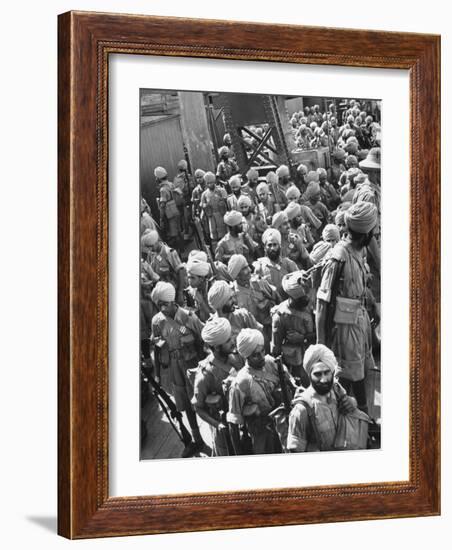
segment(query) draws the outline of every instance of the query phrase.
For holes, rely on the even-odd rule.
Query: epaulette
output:
[[[347,256],[347,252],[345,251],[344,246],[341,242],[338,242],[331,251],[330,256],[330,258],[335,260],[338,261],[346,261]]]

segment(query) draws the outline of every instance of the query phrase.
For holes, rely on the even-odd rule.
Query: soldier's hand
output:
[[[339,397],[338,404],[338,408],[340,413],[343,414],[347,414],[353,412],[356,408],[356,403],[355,399],[345,394]]]
[[[154,378],[157,383],[160,384],[160,376],[155,375]]]
[[[225,423],[221,422],[219,423],[218,424],[217,429],[220,431],[228,430],[228,426]]]

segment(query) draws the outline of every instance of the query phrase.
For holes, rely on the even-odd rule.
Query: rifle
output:
[[[195,217],[193,221],[196,235],[199,247],[206,253],[209,262],[211,266],[213,277],[216,277],[217,271],[211,250],[205,241],[203,232],[201,224],[199,217]]]
[[[186,447],[192,443],[192,438],[190,433],[183,422],[182,413],[178,411],[175,404],[170,397],[162,387],[155,379],[149,371],[147,368],[146,370],[142,362],[142,374],[145,381],[149,382],[153,394],[172,427],[185,447]],[[156,345],[154,348],[154,354],[156,365],[159,363],[159,352]]]
[[[282,355],[279,355],[275,360],[277,365],[282,397],[282,403],[284,406],[285,413],[289,416],[291,409],[291,398],[290,398],[287,386],[287,382],[282,361]]]

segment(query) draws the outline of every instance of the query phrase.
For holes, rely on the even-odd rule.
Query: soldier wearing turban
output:
[[[237,163],[231,157],[231,150],[226,146],[222,146],[219,151],[220,161],[217,167],[216,175],[219,183],[226,189],[227,193],[230,193],[229,180],[233,175],[239,173],[239,169]]]
[[[215,260],[227,264],[230,257],[234,254],[243,254],[249,262],[254,255],[258,243],[254,242],[248,231],[244,232],[244,223],[245,221],[241,212],[236,210],[231,210],[224,215],[224,222],[227,228],[227,233],[219,242],[215,250]],[[249,201],[249,197],[243,196],[244,201]]]
[[[272,190],[275,198],[276,203],[283,209],[287,206],[288,201],[286,195],[288,188],[292,185],[290,179],[290,173],[289,168],[285,165],[280,165],[276,171],[276,176],[278,179],[277,184],[273,186]]]
[[[194,182],[195,186],[192,193],[191,197],[192,211],[192,219],[200,218],[203,225],[203,228],[206,233],[208,232],[207,221],[203,216],[201,220],[201,196],[205,189],[205,182],[204,178],[205,174],[205,171],[201,169],[196,169],[194,175]]]
[[[184,456],[190,456],[204,448],[204,443],[199,430],[196,415],[191,405],[192,389],[187,377],[187,371],[197,365],[202,353],[202,342],[201,335],[203,324],[195,313],[177,305],[175,302],[176,290],[170,282],[158,282],[150,296],[160,311],[152,318],[151,326],[152,330],[151,339],[157,359],[155,370],[156,381],[160,381],[161,374],[165,374],[165,381],[164,386],[169,386],[169,391],[173,397],[178,411],[185,411],[191,430],[194,441],[184,450]],[[162,373],[161,366],[166,367]]]
[[[306,387],[310,384],[303,367],[303,353],[307,345],[315,339],[314,323],[313,314],[308,310],[309,298],[309,280],[304,271],[296,271],[285,275],[282,281],[282,287],[287,297],[282,303],[275,307],[272,313],[272,341],[271,348],[273,356],[278,356],[282,354],[284,361],[293,376],[300,379],[302,385]]]
[[[232,281],[232,285],[238,307],[249,311],[263,327],[265,338],[267,352],[269,349],[271,334],[271,319],[270,310],[275,304],[279,302],[279,297],[275,287],[265,280],[251,273],[251,270],[244,256],[240,255],[233,255],[230,259],[228,265],[228,271]]]
[[[191,211],[189,203],[194,186],[192,177],[188,173],[188,164],[186,160],[182,159],[177,163],[178,172],[173,180],[174,196],[175,200],[180,212],[181,225],[181,229],[183,233],[184,240],[190,240],[193,233],[191,221]]]
[[[146,261],[153,273],[157,274],[157,279],[162,281],[171,283],[176,290],[176,300],[181,306],[183,303],[183,293],[185,272],[184,267],[176,250],[163,243],[157,232],[152,230],[145,233],[141,239],[142,252],[147,252],[147,257]]]
[[[309,387],[293,400],[294,406],[290,414],[287,444],[289,452],[322,451],[328,451],[337,450],[335,443],[339,414],[347,414],[362,415],[361,417],[368,420],[368,416],[356,410],[356,401],[347,395],[344,389],[335,381],[334,377],[338,367],[335,355],[330,349],[321,344],[310,345],[304,354],[304,369],[309,379]],[[315,421],[315,428],[311,425]]]
[[[217,317],[207,322],[202,331],[202,339],[208,347],[210,352],[208,356],[199,363],[194,383],[194,389],[192,403],[196,412],[210,427],[212,435],[212,456],[226,456],[234,454],[228,431],[228,426],[223,414],[228,409],[228,403],[224,389],[237,374],[229,359],[234,347],[230,322],[224,318]]]
[[[317,228],[314,229],[314,238],[318,238],[320,231],[328,221],[329,217],[329,212],[325,204],[320,201],[321,195],[321,191],[319,182],[311,179],[302,198],[302,205],[309,208],[320,223]],[[317,172],[313,172],[316,176],[318,181],[319,176]]]
[[[242,188],[242,194],[249,196],[253,205],[257,204],[258,200],[257,192],[257,188],[259,181],[259,175],[258,171],[254,168],[250,168],[246,174],[247,180],[246,184]]]
[[[328,182],[328,178],[327,171],[323,168],[318,168],[317,172],[319,176],[319,181],[321,196],[321,200],[327,207],[330,211],[335,209],[339,203],[340,199],[339,195],[336,190],[332,184]]]
[[[188,286],[185,290],[185,298],[187,307],[196,313],[200,320],[204,322],[208,319],[213,311],[209,306],[207,300],[207,281],[212,272],[210,264],[206,261],[192,256],[188,261],[186,265],[186,269],[188,281]]]
[[[272,421],[268,414],[280,404],[279,388],[280,382],[276,363],[271,356],[265,355],[264,346],[264,338],[260,332],[252,329],[246,329],[241,331],[237,337],[237,349],[242,358],[246,361],[245,365],[238,373],[231,385],[229,393],[229,407],[227,418],[231,425],[231,431],[232,441],[237,454],[241,454],[242,450],[239,435],[239,426],[245,425],[250,435],[254,454],[261,454],[281,452],[281,446]]]
[[[281,297],[281,284],[283,276],[288,273],[297,270],[297,265],[290,259],[282,256],[281,251],[282,236],[280,230],[273,228],[269,228],[263,233],[262,240],[264,246],[265,256],[254,262],[254,273],[275,287]],[[289,222],[282,222],[287,224]],[[285,219],[287,220],[287,215]]]
[[[224,223],[223,217],[227,209],[227,191],[222,187],[216,185],[216,176],[211,172],[207,172],[204,176],[204,178],[207,188],[202,192],[200,206],[208,223],[211,241],[214,248],[218,242],[226,233],[226,227]]]
[[[176,194],[173,183],[168,180],[168,175],[166,169],[160,166],[155,168],[154,173],[159,194],[160,226],[164,234],[169,245],[177,249],[181,248],[181,219],[179,210],[175,200]]]
[[[371,347],[372,343],[372,335],[369,315],[365,305],[368,294],[367,283],[368,270],[365,263],[363,252],[370,242],[377,222],[377,209],[372,203],[360,202],[350,206],[345,212],[344,217],[348,233],[332,250],[323,270],[322,279],[317,294],[317,332],[318,342],[327,345],[335,354],[339,365],[338,374],[341,383],[348,392],[352,389],[360,409],[367,413],[367,399],[365,381],[365,375],[374,365]],[[375,311],[376,319],[379,311]],[[335,294],[335,300],[331,302]]]

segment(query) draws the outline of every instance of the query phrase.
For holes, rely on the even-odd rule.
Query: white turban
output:
[[[285,275],[282,280],[282,288],[291,298],[296,299],[306,296],[306,284],[304,278],[304,271],[297,271]]]
[[[189,261],[195,258],[204,262],[207,262],[208,260],[207,254],[203,251],[194,249],[195,250],[190,251],[188,257]]]
[[[324,240],[333,239],[339,241],[340,237],[339,229],[336,225],[332,224],[327,224],[324,228],[322,232],[322,237]]]
[[[236,210],[231,210],[224,215],[224,223],[229,226],[236,226],[243,222],[243,218],[242,213]]]
[[[186,160],[184,159],[183,159],[179,161],[177,165],[178,169],[188,170],[188,165]]]
[[[141,240],[141,245],[144,247],[151,246],[157,243],[159,239],[159,235],[157,231],[155,230],[146,230],[146,232],[142,235]]]
[[[325,256],[331,248],[331,244],[327,242],[323,241],[318,241],[314,246],[310,254],[309,255],[313,263],[316,264],[320,262]]]
[[[216,310],[220,310],[229,300],[233,293],[232,289],[226,281],[215,281],[212,286],[208,292],[208,302],[211,307]]]
[[[324,365],[329,368],[334,375],[338,367],[337,361],[333,352],[329,348],[322,344],[315,344],[308,347],[304,355],[303,366],[305,370],[309,377],[315,364],[320,362]]]
[[[280,165],[276,171],[276,176],[279,178],[286,176],[289,176],[290,174],[288,167],[285,165]]]
[[[251,168],[251,170],[250,168],[246,174],[247,179],[249,180],[254,179],[260,176],[257,170],[253,168]]]
[[[191,275],[195,275],[205,277],[210,273],[211,269],[209,263],[198,259],[199,258],[192,258],[186,263],[186,268],[187,274]]]
[[[241,183],[242,184],[240,175],[234,175],[230,177],[228,181],[229,185],[233,186],[231,185],[235,182],[237,182],[241,187]]]
[[[292,185],[287,189],[286,193],[286,197],[288,200],[293,199],[298,200],[301,194],[299,190],[296,186]]]
[[[167,172],[165,168],[158,166],[160,167],[156,167],[154,171],[154,176],[159,179],[163,179],[163,178],[167,177]]]
[[[196,169],[194,175],[196,177],[204,177],[205,175],[205,171],[201,169]]]
[[[267,183],[263,182],[262,182],[258,184],[256,188],[256,192],[259,194],[265,191],[268,195],[269,191],[269,187]]]
[[[271,228],[267,228],[264,232],[262,236],[262,241],[264,245],[265,245],[268,240],[272,240],[273,239],[277,241],[280,246],[281,244],[281,234],[277,229]]]
[[[240,208],[243,205],[245,205],[251,208],[252,202],[249,196],[247,195],[241,195],[238,199],[237,203]]]
[[[238,353],[244,358],[249,357],[255,350],[259,345],[262,346],[264,345],[264,339],[263,335],[260,331],[255,329],[245,328],[240,331],[237,337],[236,344]]]
[[[306,175],[308,173],[308,169],[307,169],[306,165],[302,164],[299,164],[298,168],[297,166],[297,172],[303,175]]]
[[[306,180],[309,184],[309,182],[318,182],[319,180],[319,173],[316,171],[311,171],[307,173]]]
[[[156,305],[160,302],[174,302],[176,293],[175,288],[171,283],[165,282],[158,282],[154,288],[151,294],[151,299]]]
[[[271,184],[275,184],[279,181],[278,180],[276,173],[272,171],[271,171],[267,173],[266,178],[267,183]]]
[[[310,182],[307,187],[304,195],[306,198],[308,200],[313,197],[319,194],[320,192],[320,186],[318,182],[319,181],[310,181]],[[317,172],[315,174],[318,176]]]
[[[203,329],[202,328],[201,336],[204,342],[210,346],[217,346],[225,344],[229,339],[232,333],[230,322],[225,318],[217,317],[208,321],[207,321]]]
[[[280,211],[280,212],[275,213],[272,218],[272,227],[276,229],[278,229],[284,222],[288,221],[288,219],[287,215],[284,211]]]
[[[211,182],[215,182],[216,180],[216,175],[209,171],[204,174],[204,180],[206,184],[210,183]]]
[[[286,215],[288,220],[292,220],[296,217],[301,216],[301,208],[299,204],[295,202],[290,202],[284,211]]]
[[[346,212],[344,217],[346,225],[351,230],[361,234],[367,234],[377,225],[377,209],[375,205],[369,202],[360,201],[350,207]]]
[[[230,258],[228,264],[228,272],[232,280],[235,280],[237,276],[244,267],[248,266],[248,262],[244,256],[240,254],[233,254]]]

